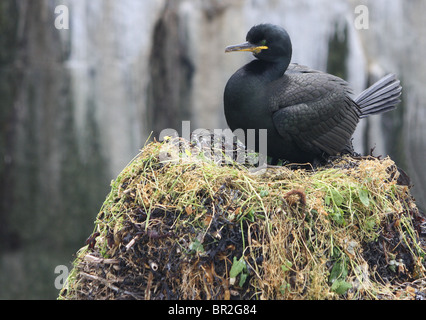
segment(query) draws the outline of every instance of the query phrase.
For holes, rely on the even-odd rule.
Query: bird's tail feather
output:
[[[401,101],[399,98],[401,94],[402,89],[399,81],[394,74],[389,74],[379,80],[371,86],[358,95],[355,101],[360,108],[361,113],[360,118],[363,118],[373,114],[376,114],[386,112],[395,109],[397,104]]]

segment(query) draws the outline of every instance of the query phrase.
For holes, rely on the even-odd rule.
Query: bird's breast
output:
[[[268,105],[269,101],[266,96],[267,92],[264,79],[259,76],[247,75],[245,72],[240,70],[240,72],[235,73],[229,80],[225,88],[224,97],[224,102],[225,116],[229,127],[233,130],[240,128],[243,129],[265,129],[272,128],[272,114],[269,109]]]

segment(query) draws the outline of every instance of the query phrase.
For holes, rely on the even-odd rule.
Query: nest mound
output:
[[[170,139],[164,143],[152,142],[118,175],[96,219],[94,232],[77,254],[72,272],[59,295],[59,299],[419,299],[426,298],[425,232],[423,219],[396,165],[390,158],[380,159],[372,157],[355,158],[347,156],[337,157],[319,169],[283,166],[254,171],[233,161],[217,162],[183,139]]]

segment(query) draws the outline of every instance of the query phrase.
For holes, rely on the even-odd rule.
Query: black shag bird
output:
[[[275,160],[279,159],[300,163],[323,159],[331,155],[353,151],[351,139],[360,118],[394,109],[400,101],[401,89],[400,83],[393,74],[385,76],[355,98],[350,98],[351,90],[346,82],[338,77],[296,64],[290,64],[292,53],[292,45],[288,33],[281,27],[270,24],[261,24],[251,28],[247,35],[245,43],[226,47],[225,52],[240,51],[250,51],[257,58],[236,71],[228,81],[224,93],[224,106],[226,120],[231,130],[243,129],[246,134],[248,129],[267,129],[267,154]],[[256,141],[256,151],[259,150],[259,141]]]

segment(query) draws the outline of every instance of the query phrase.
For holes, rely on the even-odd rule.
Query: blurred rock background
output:
[[[336,74],[349,81],[357,94],[385,73],[396,72],[403,85],[403,102],[396,111],[361,121],[355,136],[356,150],[367,155],[373,147],[375,155],[390,155],[410,176],[414,185],[413,192],[420,207],[426,208],[426,125],[426,90],[422,89],[426,81],[426,20],[422,18],[426,8],[424,0],[281,0],[37,0],[2,0],[0,4],[0,288],[0,299],[55,299],[58,293],[57,284],[62,275],[56,268],[59,264],[70,268],[73,256],[93,230],[93,222],[109,190],[109,183],[139,151],[149,137],[156,137],[164,128],[173,128],[180,132],[182,120],[191,120],[191,131],[197,128],[226,128],[222,102],[223,90],[227,80],[236,69],[252,58],[250,54],[224,54],[225,46],[245,41],[245,35],[252,25],[264,22],[279,24],[287,29],[293,41],[293,61]]]

